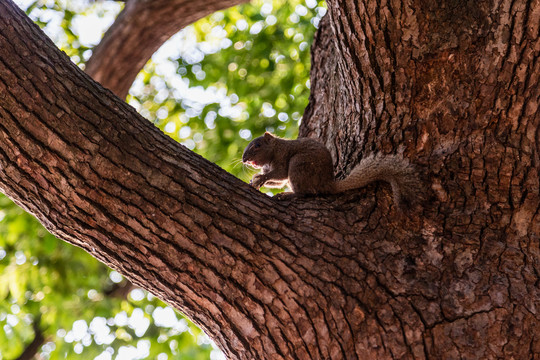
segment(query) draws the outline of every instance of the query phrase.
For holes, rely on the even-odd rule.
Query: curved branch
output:
[[[212,0],[208,1],[186,0],[130,0],[96,48],[86,65],[86,72],[96,80],[123,99],[127,96],[128,91],[136,76],[153,54],[166,40],[186,26],[214,12],[245,2],[247,0]]]

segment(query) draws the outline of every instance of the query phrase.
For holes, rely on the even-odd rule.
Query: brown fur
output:
[[[253,140],[245,149],[242,160],[245,163],[263,170],[254,176],[250,184],[258,189],[262,186],[280,188],[288,184],[295,194],[320,194],[337,193],[365,186],[373,181],[385,181],[391,184],[395,203],[399,204],[403,201],[409,202],[414,200],[420,188],[420,182],[417,177],[414,167],[405,159],[396,155],[382,155],[366,157],[354,168],[349,176],[342,180],[334,180],[332,160],[329,150],[322,144],[314,139],[304,138],[293,140],[281,139],[267,132],[262,136]]]

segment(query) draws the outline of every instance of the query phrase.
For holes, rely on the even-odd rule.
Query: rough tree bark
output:
[[[86,72],[97,81],[103,84],[121,98],[125,98],[135,78],[154,52],[167,40],[182,28],[202,18],[219,10],[245,2],[245,0],[214,0],[208,1],[186,0],[131,0],[126,2],[125,7],[119,15],[98,46],[94,49],[91,57],[86,65]]]
[[[205,329],[230,358],[303,359],[429,358],[440,359],[540,358],[539,141],[539,3],[522,1],[484,2],[346,2],[329,0],[329,15],[322,24],[313,48],[312,95],[300,133],[322,139],[332,150],[340,177],[369,152],[402,152],[415,163],[432,192],[431,201],[422,208],[400,213],[392,204],[388,187],[376,185],[341,196],[278,202],[261,194],[164,136],[123,102],[93,82],[56,49],[29,20],[9,2],[0,2],[0,189],[43,222],[57,236],[83,248],[142,287],[175,306]]]

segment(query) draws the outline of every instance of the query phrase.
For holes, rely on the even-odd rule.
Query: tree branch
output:
[[[34,334],[34,338],[32,342],[28,345],[20,356],[16,360],[33,360],[41,347],[46,341],[46,339],[40,327],[40,317],[39,317],[34,320],[33,326]]]
[[[89,75],[123,99],[127,96],[128,91],[136,76],[157,49],[174,34],[186,26],[200,19],[217,11],[245,2],[247,0],[212,0],[208,1],[186,0],[130,0],[106,34],[98,46],[94,49],[91,57],[86,65],[86,71]]]
[[[110,287],[108,287],[102,291],[104,295],[111,298],[126,299],[128,295],[132,290],[136,288],[130,281],[124,278],[121,282],[117,283],[113,283]]]

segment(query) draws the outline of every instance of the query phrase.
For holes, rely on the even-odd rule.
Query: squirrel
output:
[[[258,169],[262,169],[260,173],[254,175],[250,183],[254,188],[258,189],[264,186],[270,188],[282,188],[288,184],[294,194],[304,195],[334,194],[362,187],[376,181],[385,181],[391,185],[394,201],[397,206],[413,202],[420,197],[419,192],[421,188],[416,169],[403,157],[396,155],[380,155],[365,157],[344,180],[335,180],[334,175],[332,158],[329,150],[321,143],[316,140],[308,138],[301,138],[294,140],[282,139],[266,131],[265,134],[251,141],[245,149],[242,158],[242,163]]]

